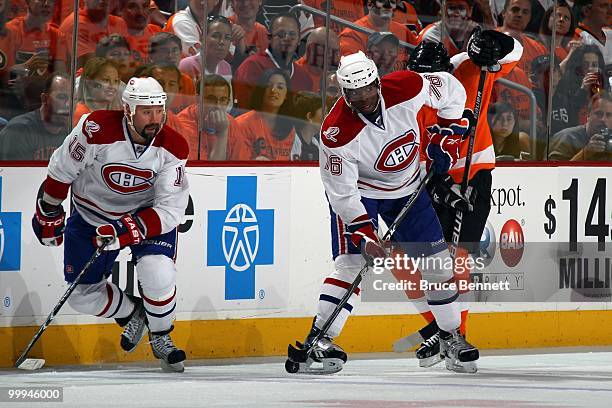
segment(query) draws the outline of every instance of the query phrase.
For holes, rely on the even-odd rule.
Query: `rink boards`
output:
[[[317,167],[189,167],[187,172],[192,196],[180,231],[177,259],[177,320],[173,338],[187,349],[190,358],[279,355],[285,354],[287,343],[303,337],[315,312],[321,282],[332,268],[328,209]],[[488,265],[474,274],[475,282],[508,282],[509,290],[478,293],[469,322],[470,338],[482,348],[532,347],[611,344],[612,322],[610,279],[610,225],[612,221],[612,168],[608,167],[504,167],[494,170],[491,215],[481,247]],[[0,167],[0,366],[9,366],[65,290],[62,269],[63,248],[43,248],[33,235],[30,224],[37,190],[46,173],[43,167]],[[88,316],[80,316],[66,305],[32,353],[53,363],[91,363],[107,361],[132,361],[151,357],[147,346],[129,355],[118,351],[118,327]],[[349,351],[390,351],[392,341],[421,327],[422,320],[403,292],[376,293],[364,291],[364,299],[356,308],[339,341]],[[134,291],[136,280],[128,251],[123,251],[110,278],[129,291]]]

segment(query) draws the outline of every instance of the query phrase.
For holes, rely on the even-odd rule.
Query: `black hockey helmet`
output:
[[[411,53],[408,63],[408,68],[413,71],[421,73],[432,72],[450,72],[452,68],[448,54],[446,49],[441,42],[422,41]]]

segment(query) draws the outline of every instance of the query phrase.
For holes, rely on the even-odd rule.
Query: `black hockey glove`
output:
[[[460,211],[465,212],[472,212],[474,208],[474,203],[476,198],[477,192],[472,186],[468,186],[464,196],[461,195],[460,189],[460,185],[455,183],[451,176],[447,174],[443,175],[434,175],[427,185],[427,189],[431,198],[436,204]]]
[[[513,38],[501,32],[493,30],[486,30],[482,31],[478,26],[472,33],[468,42],[467,51],[470,58],[476,65],[483,66],[494,66],[501,59],[511,52],[514,47],[514,42]]]

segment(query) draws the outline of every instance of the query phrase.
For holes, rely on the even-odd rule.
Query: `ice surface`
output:
[[[47,367],[36,372],[13,370],[0,371],[0,386],[64,386],[64,402],[55,404],[26,404],[0,403],[0,406],[21,407],[31,406],[60,407],[130,407],[332,407],[339,408],[468,407],[472,408],[489,407],[529,408],[540,407],[612,407],[612,351],[583,352],[561,352],[557,350],[549,354],[518,354],[514,351],[506,351],[504,355],[485,355],[480,358],[478,374],[458,374],[447,371],[442,364],[429,369],[418,369],[416,360],[408,352],[400,358],[393,354],[352,356],[360,359],[350,360],[341,373],[330,376],[289,375],[284,371],[283,359],[253,359],[190,361],[182,374],[162,373],[156,365],[148,364],[87,367]]]

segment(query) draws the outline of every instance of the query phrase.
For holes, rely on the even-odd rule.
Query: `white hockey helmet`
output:
[[[344,89],[357,89],[366,86],[379,79],[377,67],[373,60],[366,56],[362,51],[341,57],[339,65],[336,74],[339,85]]]
[[[165,106],[167,96],[159,82],[151,77],[144,78],[133,77],[129,81],[122,95],[122,102],[129,107],[131,115],[135,114],[136,106]]]

